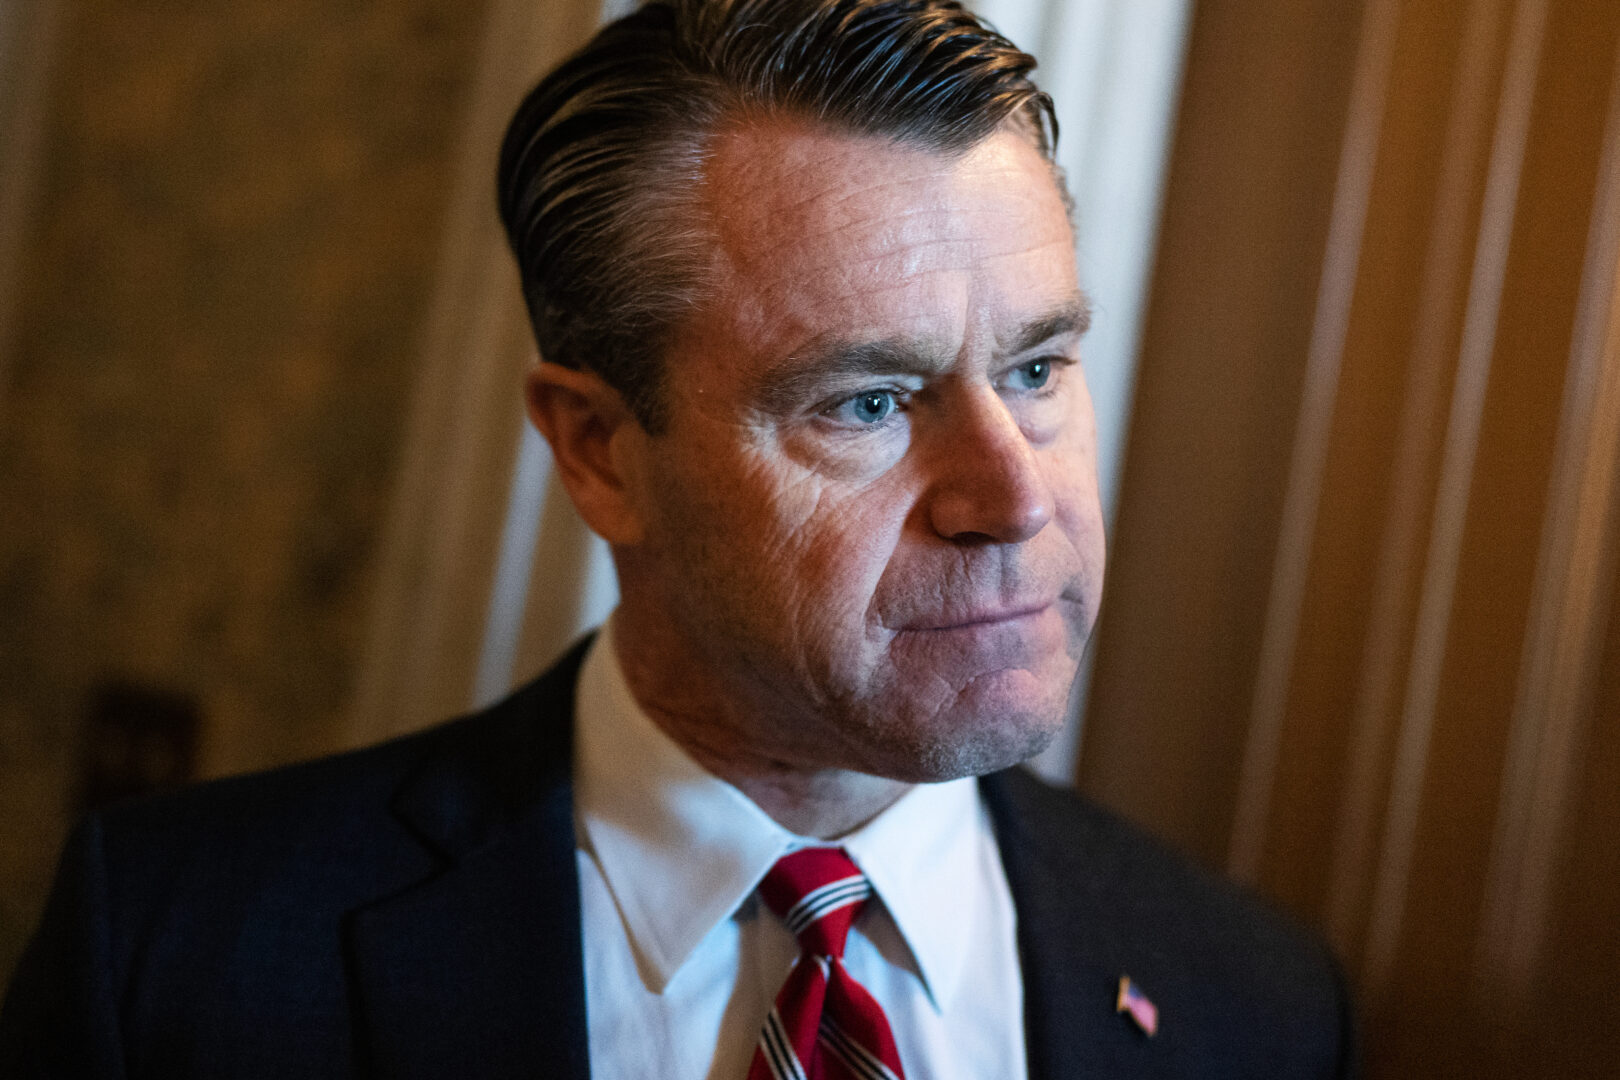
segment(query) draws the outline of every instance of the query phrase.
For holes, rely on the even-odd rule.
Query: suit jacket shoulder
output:
[[[70,838],[44,920],[19,966],[0,1016],[0,1075],[31,1077],[525,1076],[537,1061],[554,1060],[557,1076],[584,1075],[585,1039],[570,765],[573,688],[582,647],[537,681],[486,712],[370,748],[268,773],[222,781],[88,817]]]
[[[1121,818],[1067,791],[1060,791],[1018,768],[982,781],[1018,912],[1032,1075],[1071,1076],[1226,1078],[1346,1077],[1355,1074],[1355,1042],[1349,1002],[1336,962],[1316,938],[1255,897],[1206,871]],[[1157,1007],[1160,1026],[1151,1038],[1115,1006],[1121,977],[1130,978]]]

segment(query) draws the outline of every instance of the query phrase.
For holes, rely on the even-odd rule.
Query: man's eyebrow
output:
[[[843,378],[882,375],[913,375],[927,377],[948,369],[955,358],[921,343],[902,340],[886,340],[871,342],[835,342],[796,353],[780,362],[769,366],[760,376],[756,397],[757,404],[767,412],[780,413],[791,411],[826,384]]]
[[[1057,337],[1071,335],[1078,337],[1084,335],[1089,328],[1091,320],[1091,306],[1087,297],[1079,295],[1069,302],[1048,314],[1026,324],[1015,337],[1009,353],[1015,355],[1035,348]]]
[[[801,406],[804,398],[814,395],[826,384],[845,378],[887,375],[933,376],[950,369],[956,358],[927,343],[898,339],[868,342],[834,342],[801,351],[767,367],[758,378],[755,400],[759,407],[769,413],[787,413]],[[1066,335],[1082,336],[1090,326],[1091,312],[1089,301],[1084,295],[1078,295],[1056,309],[1025,324],[1015,336],[1008,354],[1014,356]]]

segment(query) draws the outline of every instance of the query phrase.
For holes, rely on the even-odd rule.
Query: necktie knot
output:
[[[872,892],[870,883],[848,856],[839,848],[805,848],[780,858],[760,884],[759,893],[767,905],[797,937],[802,950],[811,955],[838,958],[842,956],[849,929]]]
[[[843,968],[842,955],[850,928],[872,891],[870,883],[848,856],[839,848],[804,848],[779,859],[757,889],[763,900],[796,936],[802,951],[766,1019],[747,1080],[905,1080],[893,1034],[878,1002]]]

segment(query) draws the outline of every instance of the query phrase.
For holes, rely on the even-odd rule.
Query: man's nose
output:
[[[930,523],[940,536],[962,543],[986,542],[1019,543],[1034,537],[1051,519],[1055,510],[1053,492],[1037,452],[1004,401],[988,386],[964,404],[954,422],[938,434],[936,469],[929,507]]]

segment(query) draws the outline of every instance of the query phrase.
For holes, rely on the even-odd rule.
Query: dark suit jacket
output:
[[[570,773],[573,695],[581,648],[540,679],[484,713],[377,747],[264,775],[231,780],[87,819],[70,838],[44,920],[17,972],[0,1020],[0,1077],[234,1078],[238,1077],[585,1078],[589,1072]],[[1348,1076],[1353,1046],[1345,996],[1333,964],[1320,945],[1247,897],[1191,867],[1119,820],[1015,770],[982,780],[1017,910],[1032,1078],[1320,1078]],[[1127,972],[1159,1007],[1160,1032],[1150,1040],[1113,1007],[1118,978]]]

